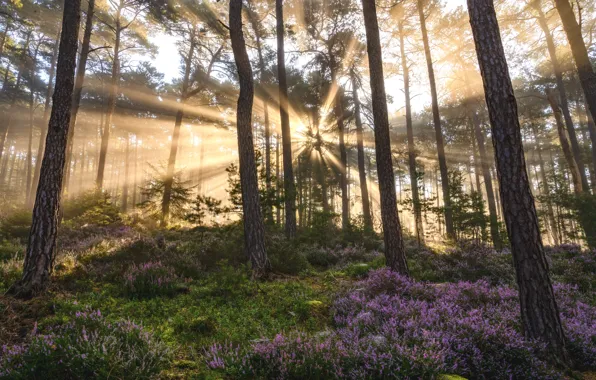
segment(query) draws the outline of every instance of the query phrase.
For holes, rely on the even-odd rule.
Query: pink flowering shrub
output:
[[[161,371],[169,361],[171,353],[164,344],[141,326],[129,321],[109,322],[97,311],[76,312],[70,323],[48,328],[43,334],[36,327],[25,344],[9,346],[4,345],[0,352],[0,379],[78,379],[101,378],[130,379],[148,379]]]
[[[493,287],[486,281],[437,284],[414,281],[383,268],[370,273],[367,279],[356,284],[355,289],[335,301],[334,308],[335,330],[312,336],[278,336],[272,341],[260,341],[247,348],[215,345],[206,352],[207,364],[210,368],[220,370],[235,378],[274,378],[285,379],[308,378],[426,378],[445,373],[454,373],[468,378],[521,379],[543,379],[564,377],[545,361],[544,348],[540,343],[526,339],[521,332],[517,291],[507,286]],[[596,368],[596,308],[580,302],[575,288],[567,286],[556,287],[571,354],[584,369]]]
[[[146,298],[163,295],[169,295],[173,294],[178,290],[181,280],[176,274],[173,268],[163,264],[159,261],[151,261],[138,265],[133,264],[124,274],[124,284],[126,293],[133,297]]]

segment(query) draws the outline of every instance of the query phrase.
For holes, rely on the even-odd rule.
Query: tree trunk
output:
[[[31,297],[45,290],[48,284],[53,268],[60,202],[60,195],[64,168],[65,156],[72,100],[80,18],[81,0],[65,0],[62,27],[62,33],[57,68],[57,77],[51,116],[49,124],[46,148],[42,165],[39,186],[33,211],[33,219],[25,259],[22,279],[11,287],[10,292],[20,297]]]
[[[36,162],[30,196],[32,200],[36,198],[33,192],[37,190],[41,166],[45,147],[45,143],[47,132],[47,126],[49,122],[51,100],[54,89],[54,81],[60,38],[61,31],[60,29],[56,38],[52,55],[49,73],[48,87],[45,99],[43,120],[40,132],[40,136],[37,153]]]
[[[559,93],[559,102],[566,128],[569,135],[573,156],[576,162],[582,185],[583,190],[589,192],[589,186],[585,172],[585,168],[574,125],[571,117],[567,95],[564,84],[563,75],[557,55],[555,43],[548,26],[547,20],[542,10],[540,0],[530,4],[536,10],[538,23],[545,35],[546,42],[556,81],[557,89]]]
[[[384,236],[386,264],[390,268],[404,275],[408,275],[408,267],[406,259],[404,245],[398,212],[392,158],[386,97],[384,81],[382,57],[375,1],[371,0],[362,0],[367,42],[367,47],[370,72],[370,79],[375,129],[374,128],[377,164],[381,202],[381,211]]]
[[[567,363],[567,356],[565,346],[565,338],[549,274],[548,264],[544,252],[536,210],[527,175],[517,105],[506,61],[493,1],[489,0],[468,0],[468,7],[478,60],[483,80],[485,96],[490,118],[504,217],[511,244],[519,290],[522,324],[525,335],[530,338],[540,340],[547,344],[554,360]]]
[[[277,56],[279,91],[280,114],[283,151],[284,186],[285,198],[285,231],[288,238],[295,238],[296,230],[296,191],[292,163],[292,146],[288,104],[288,94],[286,73],[285,60],[284,37],[283,0],[276,0],[276,16],[277,46]]]
[[[130,136],[127,132],[126,138],[125,159],[125,169],[123,185],[122,200],[122,210],[125,214],[128,210],[129,186],[130,158]]]
[[[104,126],[101,138],[101,143],[100,152],[96,182],[96,188],[100,191],[103,187],[104,176],[111,129],[113,116],[116,105],[116,98],[118,90],[120,77],[120,58],[119,60],[121,37],[122,30],[121,21],[122,6],[119,6],[116,14],[115,39],[113,51],[112,73],[111,77],[107,102],[107,106]]]
[[[93,26],[95,0],[89,0],[88,4],[85,28],[82,45],[76,72],[73,100],[68,139],[66,157],[65,184],[65,188],[67,188],[70,180],[70,167],[74,141],[74,134],[78,112],[80,107],[82,93],[86,69],[90,47],[90,42]]]
[[[399,22],[398,27],[400,38],[400,48],[401,62],[404,85],[406,120],[407,139],[408,147],[408,158],[410,181],[412,197],[415,225],[415,231],[419,247],[424,243],[424,234],[421,205],[418,186],[418,173],[416,165],[416,154],[413,129],[411,105],[410,84],[409,65],[408,67],[405,49],[405,38],[403,28],[403,22]]]
[[[355,72],[352,70],[351,80],[353,92],[354,109],[357,138],[357,147],[359,176],[364,224],[365,229],[372,231],[372,223],[369,199],[369,193],[367,183],[367,178],[365,164],[365,156],[363,142],[363,129],[360,112],[360,103],[358,95],[356,76]]]
[[[237,106],[237,124],[238,146],[240,165],[239,165],[242,195],[245,244],[245,249],[252,265],[253,275],[258,278],[265,276],[270,269],[270,264],[266,254],[264,239],[264,224],[260,206],[257,173],[251,121],[254,91],[252,71],[246,47],[242,29],[242,0],[230,0],[229,11],[229,27],[233,53],[238,73],[240,88]]]
[[[584,42],[581,28],[578,23],[568,0],[554,0],[555,4],[562,21],[576,65],[578,74],[585,96],[588,106],[592,116],[596,115],[596,74],[590,61],[585,43]]]
[[[437,145],[438,158],[441,177],[441,182],[443,197],[443,202],[445,210],[445,223],[447,236],[451,238],[455,238],[454,231],[452,212],[449,189],[448,171],[445,153],[444,142],[440,116],[437,91],[432,58],[429,43],[425,17],[423,0],[418,0],[417,6],[420,20],[426,60],[431,92],[432,101],[433,121]]]
[[[485,146],[484,134],[480,127],[480,123],[477,114],[473,111],[472,117],[478,149],[479,151],[482,169],[485,185],[485,189],[487,196],[487,201],[489,208],[489,213],[491,236],[494,248],[499,252],[502,248],[502,242],[500,237],[497,213],[496,205],[491,174],[490,171],[490,166]],[[479,187],[477,191],[481,191]]]
[[[32,150],[33,136],[34,122],[35,100],[35,94],[34,90],[35,86],[35,80],[37,69],[37,59],[40,46],[43,41],[42,38],[38,43],[32,58],[32,66],[30,74],[30,83],[29,106],[30,115],[29,116],[29,133],[28,140],[27,161],[26,184],[25,196],[26,200],[26,208],[32,208],[33,204],[31,186],[32,188],[33,165],[32,161],[33,157]]]
[[[189,50],[185,58],[185,70],[182,84],[180,104],[176,116],[172,138],[166,176],[164,182],[164,191],[162,201],[162,225],[166,224],[168,220],[170,212],[171,194],[174,180],[176,159],[179,144],[180,130],[184,115],[184,106],[187,99],[188,91],[190,83],[190,76],[192,72],[192,61],[196,45],[194,25],[191,33]]]
[[[337,87],[334,104],[334,111],[337,123],[339,139],[340,165],[340,182],[342,206],[342,228],[345,232],[349,227],[350,224],[349,215],[348,180],[347,179],[347,154],[345,140],[345,131],[343,109],[343,92],[337,81],[335,69],[332,73],[332,81]]]

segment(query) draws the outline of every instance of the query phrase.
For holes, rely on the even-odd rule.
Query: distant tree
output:
[[[266,254],[264,236],[264,223],[259,201],[259,195],[256,164],[251,121],[254,90],[252,70],[246,48],[242,27],[242,0],[230,0],[229,9],[229,26],[233,53],[237,68],[240,90],[238,98],[236,120],[240,169],[243,210],[245,249],[251,262],[254,277],[259,278],[267,275],[270,270],[271,266]]]

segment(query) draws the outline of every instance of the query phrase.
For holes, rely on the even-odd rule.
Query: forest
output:
[[[0,379],[596,379],[596,2],[589,0],[0,0]]]

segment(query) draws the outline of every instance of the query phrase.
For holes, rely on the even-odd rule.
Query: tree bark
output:
[[[229,9],[229,27],[233,53],[238,73],[240,88],[237,106],[237,130],[240,165],[239,165],[242,195],[245,247],[247,254],[250,259],[254,277],[259,278],[265,276],[270,270],[270,264],[266,254],[264,239],[264,224],[260,206],[256,163],[251,122],[254,91],[252,72],[243,34],[242,25],[242,0],[230,0]]]
[[[519,291],[522,324],[525,335],[530,338],[543,341],[548,347],[554,360],[565,363],[568,361],[565,347],[565,338],[549,274],[549,270],[543,247],[537,214],[527,174],[516,100],[514,94],[493,2],[492,0],[467,0],[471,23],[479,65],[483,80],[485,96],[490,118],[504,217],[511,245]]]
[[[360,102],[358,96],[358,85],[355,72],[352,69],[351,78],[353,94],[355,120],[357,137],[357,155],[361,196],[364,225],[365,228],[372,231],[373,227],[370,209],[369,194],[367,183],[367,178],[365,164],[365,156],[363,142],[363,128],[361,118]]]
[[[407,139],[408,149],[408,158],[410,181],[415,224],[415,231],[419,247],[424,243],[424,233],[422,217],[422,210],[419,193],[418,184],[418,173],[416,163],[416,153],[414,139],[411,104],[409,67],[407,61],[405,50],[405,39],[403,27],[403,22],[399,22],[398,27],[400,38],[400,48],[401,62],[404,85],[406,120]]]
[[[441,177],[441,182],[443,197],[443,202],[445,210],[445,223],[447,236],[451,238],[455,238],[449,187],[448,169],[446,159],[441,121],[439,109],[438,98],[433,64],[426,25],[426,18],[424,12],[424,5],[423,0],[418,0],[417,6],[420,20],[425,54],[431,92],[432,101],[433,121],[435,132],[437,147],[439,166]]]
[[[385,253],[386,263],[389,268],[402,274],[408,275],[408,267],[406,259],[401,227],[398,212],[391,149],[388,115],[384,82],[382,56],[375,2],[374,0],[362,0],[367,42],[368,59],[370,70],[370,80],[375,127],[374,131],[381,206],[381,212],[385,246]]]
[[[284,188],[285,196],[285,231],[288,238],[293,238],[296,234],[296,191],[292,163],[292,146],[288,104],[288,94],[285,61],[284,34],[283,4],[283,0],[276,0],[276,20],[277,42],[277,57],[278,71],[279,93],[280,113],[283,153]]]
[[[50,65],[48,85],[44,107],[44,112],[37,152],[36,162],[30,196],[32,200],[36,198],[33,192],[37,190],[41,166],[45,147],[45,143],[47,132],[47,126],[49,122],[51,100],[54,89],[54,81],[60,38],[61,30],[58,31],[55,42]]]
[[[63,15],[62,31],[57,69],[56,89],[53,98],[53,105],[48,130],[46,149],[41,169],[40,180],[33,212],[33,219],[25,259],[22,279],[11,287],[10,292],[15,295],[26,298],[36,295],[45,290],[49,282],[53,268],[60,202],[60,195],[64,169],[65,156],[72,100],[80,18],[81,0],[65,0]]]

